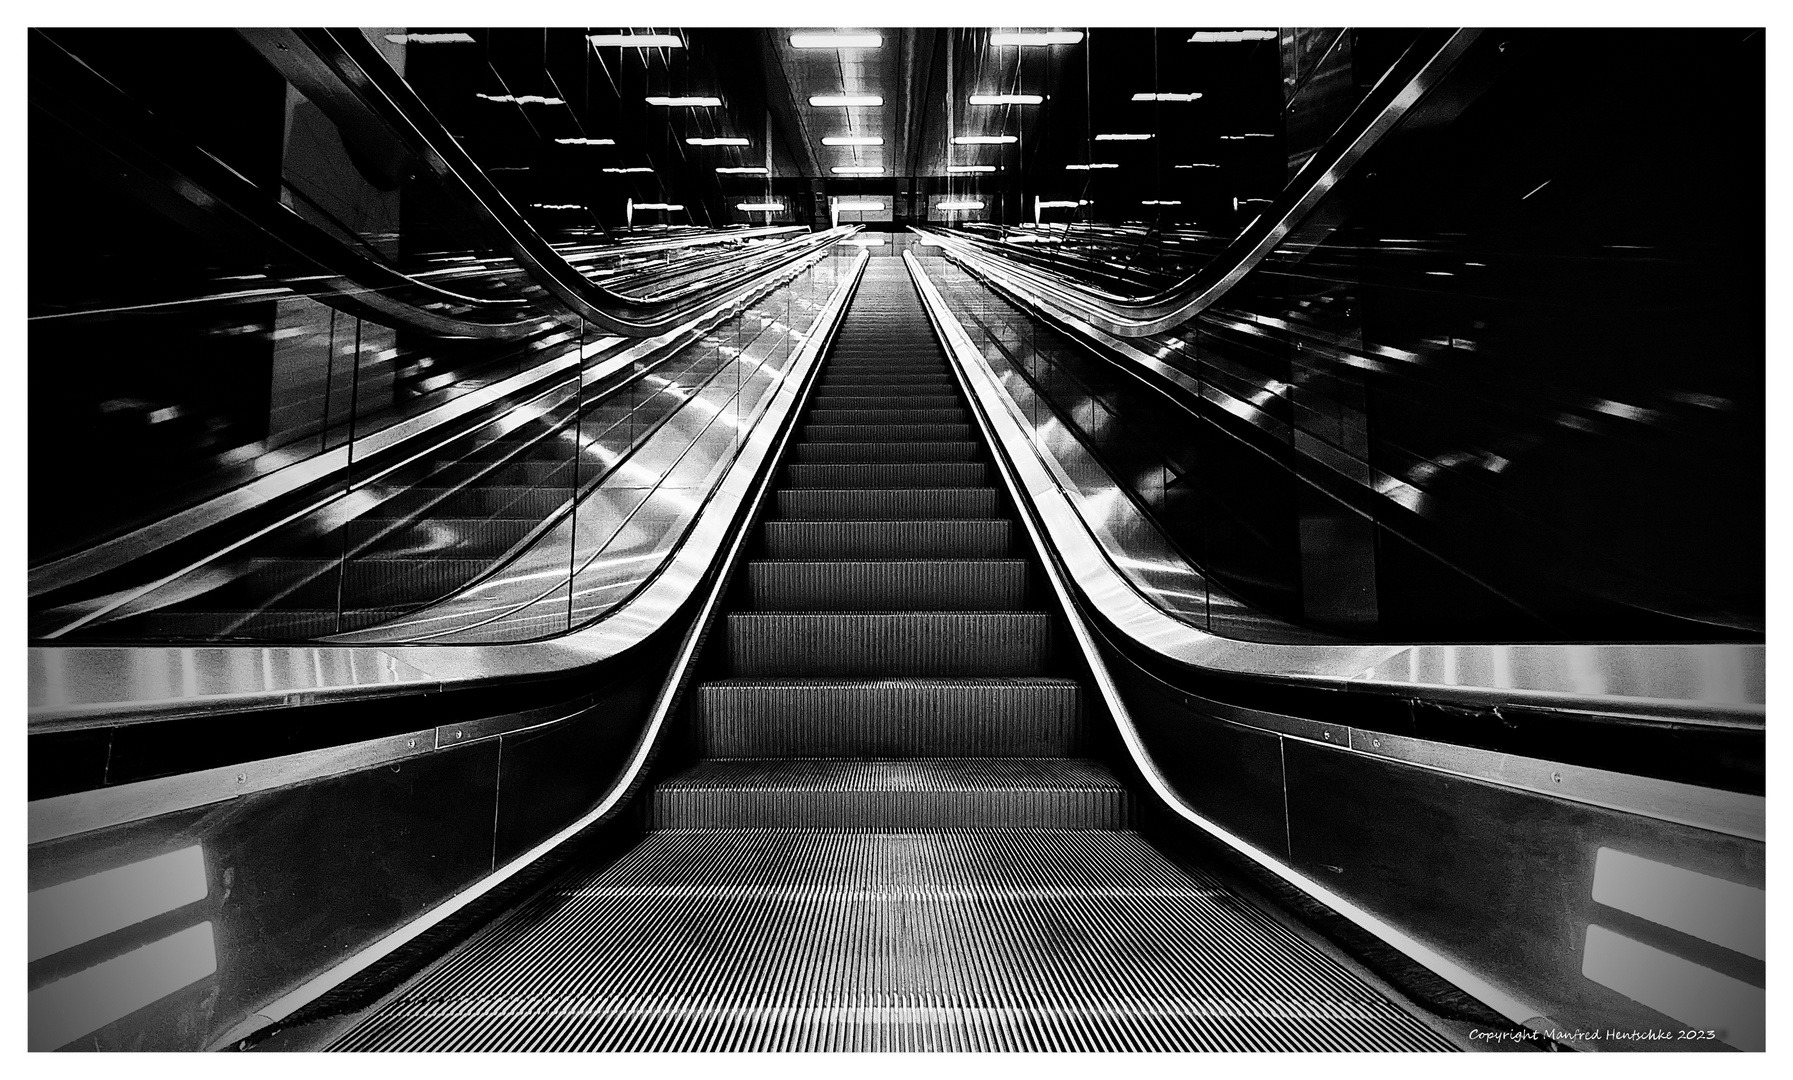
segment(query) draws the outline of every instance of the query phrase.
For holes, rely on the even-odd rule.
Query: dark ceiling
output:
[[[651,219],[712,226],[768,217],[738,210],[740,202],[773,200],[788,208],[773,220],[816,221],[830,196],[887,194],[899,200],[942,195],[977,197],[989,208],[978,217],[1016,222],[1033,220],[1033,200],[1087,200],[1093,215],[1116,221],[1173,216],[1229,227],[1241,201],[1274,195],[1284,178],[1281,66],[1273,33],[1201,35],[1245,40],[1194,40],[1196,28],[1099,28],[1061,33],[1075,43],[1015,45],[988,29],[859,29],[851,33],[878,36],[877,47],[796,48],[792,35],[849,31],[792,29],[618,28],[493,29],[433,27],[369,30],[431,106],[521,208],[550,224],[622,224],[627,203],[677,203],[685,209]],[[591,35],[666,34],[678,47],[595,44]],[[877,106],[812,105],[812,95],[875,95]],[[972,95],[1037,95],[1038,103],[971,104]],[[651,104],[650,97],[720,98],[718,105]],[[1136,95],[1192,95],[1197,100],[1136,100]],[[740,145],[692,143],[693,139],[745,140]],[[978,137],[1011,137],[1010,142],[957,142]],[[842,137],[882,143],[827,144]],[[1100,139],[1111,134],[1150,136],[1129,140]]]

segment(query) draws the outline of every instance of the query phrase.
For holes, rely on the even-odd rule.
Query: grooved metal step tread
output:
[[[816,405],[832,408],[890,408],[898,404],[910,408],[944,408],[962,404],[958,394],[934,393],[869,394],[825,389],[817,389],[810,400]]]
[[[1028,590],[1028,564],[1023,559],[902,559],[877,561],[831,560],[754,561],[748,565],[748,590],[752,606],[761,611],[879,611],[1014,610],[1025,606]]]
[[[821,442],[869,442],[908,440],[948,441],[963,441],[973,438],[972,427],[967,423],[827,424],[811,421],[802,428],[801,435],[806,441]]]
[[[1013,523],[1006,519],[851,521],[766,521],[762,527],[766,554],[771,558],[866,557],[906,558],[923,557],[996,557],[1011,553],[1013,541]]]
[[[897,461],[919,462],[924,461],[948,461],[969,462],[981,460],[981,444],[967,440],[926,442],[922,441],[860,442],[802,442],[795,446],[796,462],[807,464],[852,464]]]
[[[659,828],[964,828],[1007,828],[1020,827],[1122,829],[1130,824],[1130,795],[1108,770],[1096,762],[1069,758],[968,757],[885,760],[805,758],[710,759],[662,782],[653,792],[650,810],[652,827]]]
[[[810,411],[805,419],[810,426],[844,425],[857,426],[861,425],[968,424],[967,415],[962,407],[927,409],[878,408],[872,409],[824,409],[818,407]]]
[[[475,941],[338,1038],[334,1050],[625,1051],[1441,1051],[1451,1046],[1326,956],[1235,897],[1214,878],[1176,868],[1134,833],[1091,830],[961,830],[915,833],[819,830],[662,830],[604,869],[578,871],[481,932]]]
[[[821,489],[780,489],[775,492],[776,512],[781,518],[806,520],[985,519],[996,517],[1000,509],[996,488],[955,487],[947,488]]]
[[[700,753],[713,757],[769,757],[802,755],[835,757],[1004,756],[1061,757],[1076,753],[1081,733],[1081,690],[1073,680],[1048,678],[911,678],[850,680],[788,679],[725,680],[698,684],[693,702]]]
[[[731,674],[739,676],[1012,676],[1045,674],[1050,652],[1052,619],[1044,612],[941,612],[819,613],[729,613],[725,622]]]
[[[929,488],[978,487],[988,484],[988,470],[982,462],[913,462],[898,461],[852,464],[828,464],[798,463],[787,466],[788,482],[792,488],[829,489],[858,488]]]

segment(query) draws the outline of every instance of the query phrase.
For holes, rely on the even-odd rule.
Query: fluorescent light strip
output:
[[[1275,40],[1278,36],[1276,30],[1259,29],[1253,30],[1219,31],[1196,31],[1189,40],[1189,43],[1221,43],[1263,40]]]
[[[985,208],[985,202],[972,200],[970,201],[943,201],[937,204],[937,209],[944,211],[968,211],[981,210]]]
[[[736,204],[738,210],[757,212],[762,211],[782,211],[784,207],[783,203],[771,202],[762,202],[758,203],[744,203]]]
[[[992,165],[949,165],[946,170],[950,173],[979,173],[994,172],[996,167]]]
[[[831,171],[836,174],[851,175],[869,175],[882,174],[884,170],[882,166],[834,166]]]
[[[1102,169],[1116,169],[1119,167],[1117,163],[1091,163],[1087,164],[1069,164],[1065,167],[1067,170],[1080,171],[1084,171]]]
[[[972,94],[968,100],[968,104],[976,106],[1018,105],[1032,105],[1041,104],[1044,99],[1041,95],[1021,94]]]
[[[1174,206],[1178,206],[1182,205],[1181,200],[1142,200],[1140,205]]]
[[[837,94],[833,95],[814,95],[809,98],[809,105],[817,107],[876,107],[882,105],[882,98],[877,95],[858,95]]]
[[[655,172],[651,167],[603,167],[600,172],[611,174],[642,174]]]
[[[1220,139],[1235,141],[1250,138],[1270,138],[1275,137],[1270,133],[1241,133],[1243,134],[1221,135]]]
[[[534,208],[548,210],[578,210],[585,209],[584,205],[576,204],[564,204],[532,203],[530,207]]]
[[[1153,138],[1153,134],[1145,133],[1105,133],[1095,135],[1095,141],[1141,141]]]
[[[690,137],[686,139],[687,145],[702,146],[744,146],[749,145],[749,139],[742,137]]]
[[[196,845],[28,893],[28,961],[34,961],[206,898],[209,893],[202,849]]]
[[[722,105],[722,101],[719,97],[709,96],[649,96],[644,99],[651,105],[673,107],[714,107]]]
[[[669,34],[590,34],[587,39],[593,46],[606,47],[610,46],[644,48],[682,48],[684,44],[680,36]]]
[[[1017,142],[1017,136],[1009,135],[973,135],[969,136],[956,136],[953,143],[961,145],[1006,144]]]
[[[879,48],[882,44],[882,36],[876,33],[800,33],[790,35],[789,40],[792,47],[802,49]]]
[[[556,138],[555,143],[563,145],[600,146],[615,146],[615,140],[602,138],[569,137],[565,138]]]
[[[993,46],[1043,46],[1075,44],[1082,41],[1084,34],[1078,31],[1026,32],[1002,32],[992,31],[990,41]]]
[[[834,203],[835,209],[841,211],[881,211],[885,209],[885,205],[882,201],[872,200],[844,200]]]
[[[1187,164],[1178,164],[1173,167],[1179,169],[1219,168],[1219,165],[1214,163],[1191,163]]]
[[[714,170],[719,174],[729,174],[760,175],[767,174],[769,170],[765,167],[757,166],[743,166],[739,167],[718,167]]]
[[[1055,208],[1075,208],[1081,205],[1088,205],[1090,200],[1041,200],[1036,204],[1040,209]]]
[[[407,33],[405,34],[390,34],[384,35],[386,41],[395,44],[436,44],[459,43],[474,43],[474,39],[467,33]]]
[[[821,139],[823,145],[832,146],[883,145],[884,139],[878,136],[834,136]]]
[[[1202,93],[1194,92],[1190,93],[1137,93],[1132,96],[1132,101],[1184,102],[1192,102],[1203,98]]]
[[[511,95],[507,94],[493,95],[476,92],[476,97],[496,103],[520,104],[562,105],[566,103],[561,98],[527,94],[523,95]]]
[[[676,204],[652,202],[633,203],[633,208],[637,210],[649,210],[678,211],[686,209],[683,204]]]

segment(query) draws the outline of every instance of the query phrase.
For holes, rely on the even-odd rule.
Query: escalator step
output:
[[[952,488],[845,490],[818,489],[782,489],[775,492],[777,512],[781,518],[802,520],[969,519],[987,519],[997,516],[999,509],[996,488]]]
[[[937,424],[966,424],[967,417],[963,407],[936,409],[813,409],[805,419],[810,426],[834,425]]]
[[[811,489],[890,489],[981,487],[989,483],[987,466],[980,462],[887,462],[848,464],[794,464],[787,467],[788,482],[792,488]]]
[[[1004,556],[1012,550],[1013,525],[1008,519],[962,520],[853,521],[768,521],[762,526],[767,556],[780,559],[877,557],[892,558],[959,557],[980,558]]]
[[[969,423],[824,424],[813,422],[802,427],[802,436],[806,441],[833,442],[900,441],[904,440],[927,441],[963,441],[973,438],[972,429]]]
[[[731,674],[749,677],[782,676],[861,677],[928,676],[1028,676],[1045,674],[1050,657],[1051,616],[1036,612],[945,612],[825,613],[730,613],[725,621]]]
[[[849,442],[835,443],[806,442],[795,445],[795,461],[802,464],[855,464],[892,461],[922,462],[927,461],[950,461],[969,462],[981,460],[981,444],[968,441]]]
[[[757,561],[748,565],[748,586],[754,608],[763,611],[883,611],[1016,610],[1023,607],[1027,598],[1028,566],[1024,560],[948,560],[812,561]]]
[[[961,405],[961,400],[957,394],[933,393],[870,394],[845,390],[818,389],[811,399],[816,405],[831,408],[853,409],[901,407],[910,408],[943,408]]]
[[[662,829],[717,828],[811,828],[886,829],[991,828],[1126,829],[1131,819],[1129,793],[1105,768],[1095,762],[1062,758],[960,758],[892,760],[799,759],[711,759],[663,782],[654,791],[650,812],[652,827]]]
[[[1080,740],[1080,690],[1074,681],[1062,679],[955,679],[916,678],[877,680],[730,680],[699,684],[694,704],[700,753],[710,757],[775,757],[798,756],[853,757],[1060,757],[1075,754]]]

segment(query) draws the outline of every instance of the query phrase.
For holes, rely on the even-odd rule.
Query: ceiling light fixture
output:
[[[999,144],[1007,144],[1016,142],[1018,137],[1011,135],[970,135],[966,136],[958,136],[953,139],[955,144],[964,145]]]
[[[588,41],[594,46],[602,47],[669,48],[682,48],[684,44],[679,36],[671,34],[621,34],[589,34]]]
[[[968,100],[968,104],[976,106],[1016,105],[1032,105],[1041,104],[1044,100],[1042,96],[1029,94],[972,94]]]
[[[937,204],[937,209],[944,211],[970,211],[981,210],[985,208],[985,202],[974,200],[964,201],[943,201]]]
[[[470,34],[458,33],[420,33],[388,34],[384,35],[386,41],[395,44],[435,44],[458,43],[475,43]]]
[[[1130,100],[1137,102],[1142,101],[1175,102],[1191,102],[1201,99],[1203,95],[1199,92],[1183,93],[1143,93],[1135,93]]]
[[[1043,46],[1075,44],[1082,41],[1084,34],[1078,31],[1024,32],[1010,32],[992,31],[989,42],[994,46]]]
[[[948,165],[946,170],[950,173],[982,173],[995,171],[996,167],[992,165]]]
[[[876,107],[882,105],[882,98],[876,95],[833,94],[835,95],[814,95],[809,98],[809,105],[817,107]]]
[[[789,41],[792,47],[802,49],[824,49],[877,48],[882,46],[881,34],[865,32],[852,33],[836,32],[834,33],[799,33],[790,35]]]
[[[1105,133],[1095,135],[1095,141],[1141,141],[1153,138],[1153,134],[1145,133]]]
[[[1079,171],[1084,171],[1100,169],[1116,169],[1119,167],[1118,163],[1090,163],[1086,164],[1070,164],[1066,165],[1066,170]]]
[[[766,212],[781,211],[785,208],[781,202],[758,202],[756,203],[744,203],[736,204],[738,210],[754,212]]]
[[[605,167],[600,170],[608,174],[626,174],[651,173],[655,171],[650,167]]]
[[[878,136],[837,136],[833,137],[825,137],[821,140],[824,146],[832,146],[883,145],[884,139]]]
[[[1219,168],[1219,165],[1212,163],[1189,163],[1187,164],[1181,164],[1173,165],[1177,169]]]
[[[639,210],[681,211],[685,209],[685,205],[659,202],[632,203],[634,209]]]
[[[1265,40],[1276,40],[1277,30],[1257,29],[1255,30],[1209,31],[1196,31],[1189,40],[1189,43],[1223,43]]]
[[[507,94],[493,95],[482,93],[476,93],[476,97],[497,103],[520,104],[562,105],[566,103],[561,98],[527,94],[523,95],[513,95]]]
[[[1220,138],[1224,140],[1236,141],[1248,138],[1270,138],[1275,137],[1270,133],[1243,133],[1241,134],[1221,135]]]
[[[690,137],[686,139],[687,145],[702,146],[744,146],[749,145],[749,139],[742,137]]]
[[[1181,200],[1142,200],[1141,205],[1155,206],[1178,206],[1182,205]]]
[[[756,175],[767,174],[769,170],[765,167],[757,166],[746,166],[742,167],[718,167],[714,170],[720,174],[739,174]]]
[[[883,166],[855,166],[834,166],[831,171],[836,174],[849,175],[872,175],[883,174]]]
[[[615,139],[576,137],[566,137],[564,138],[556,138],[555,143],[563,145],[604,146],[615,146]]]
[[[582,204],[561,204],[534,203],[530,204],[533,208],[549,210],[577,210],[586,209]]]
[[[1036,205],[1041,209],[1054,208],[1075,208],[1081,205],[1088,205],[1091,200],[1039,200]]]
[[[709,96],[649,96],[644,99],[650,105],[674,107],[713,107],[722,105],[722,101],[719,97]]]

